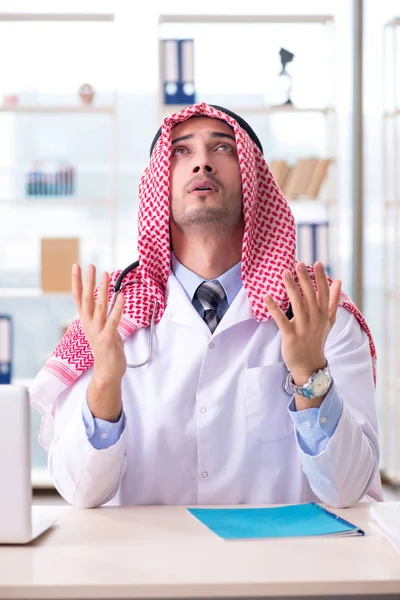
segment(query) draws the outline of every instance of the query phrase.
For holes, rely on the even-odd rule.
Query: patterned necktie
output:
[[[217,310],[220,303],[225,297],[225,292],[221,284],[217,281],[209,281],[207,282],[203,282],[196,290],[196,295],[204,309],[204,316],[203,318],[212,333],[214,332],[220,320],[217,314]]]

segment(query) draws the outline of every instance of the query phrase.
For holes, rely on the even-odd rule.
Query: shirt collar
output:
[[[178,260],[173,252],[171,252],[171,267],[174,274],[182,286],[191,301],[193,301],[194,295],[199,285],[206,280],[186,267]],[[228,306],[230,306],[242,286],[241,271],[241,260],[227,271],[217,278],[219,282],[223,287],[227,298]]]

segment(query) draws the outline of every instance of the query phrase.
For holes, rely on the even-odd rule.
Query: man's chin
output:
[[[226,220],[227,216],[225,210],[220,207],[216,206],[204,206],[200,206],[192,207],[185,212],[184,219],[191,222],[198,223],[214,223],[220,220]]]
[[[171,218],[174,223],[182,232],[189,233],[202,233],[214,231],[220,233],[231,231],[238,227],[243,216],[228,214],[225,210],[220,207],[211,207],[192,207],[184,211],[184,213],[171,215]]]

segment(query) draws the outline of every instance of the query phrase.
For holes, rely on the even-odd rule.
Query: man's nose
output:
[[[193,174],[210,173],[215,173],[215,168],[212,154],[207,147],[208,146],[199,145],[195,150],[192,155],[192,170]]]
[[[194,166],[193,171],[194,174],[201,173],[201,172],[212,173],[214,170],[212,166],[208,164],[202,164],[198,162],[196,162],[198,163]]]

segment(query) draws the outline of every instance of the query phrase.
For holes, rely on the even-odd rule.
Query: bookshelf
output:
[[[260,23],[279,24],[283,23],[298,24],[325,24],[334,22],[334,16],[330,14],[250,14],[178,14],[160,14],[159,19],[159,24],[166,23],[194,23],[209,24],[213,23],[222,24],[231,24],[235,23],[244,24],[256,24]]]
[[[0,206],[9,211],[13,210],[17,211],[34,208],[42,211],[46,209],[46,218],[51,219],[57,208],[92,208],[96,207],[108,209],[109,235],[108,242],[110,267],[116,265],[117,225],[117,204],[119,164],[118,96],[114,89],[110,101],[102,103],[95,98],[93,104],[87,106],[81,102],[77,93],[75,99],[69,103],[46,102],[30,103],[19,102],[15,105],[0,104],[0,115],[10,115],[16,124],[19,118],[25,116],[41,118],[63,116],[72,119],[76,117],[94,118],[103,115],[107,120],[96,121],[99,127],[110,127],[110,145],[108,149],[110,158],[107,170],[109,177],[109,189],[105,197],[87,197],[78,193],[71,195],[37,195],[21,196],[17,194],[10,198],[6,193],[0,200]],[[112,27],[115,23],[115,14],[110,12],[87,13],[47,12],[40,13],[20,12],[0,13],[0,23],[30,23],[34,26],[38,23],[65,23],[70,25],[85,23],[109,23]],[[8,176],[17,178],[21,175],[10,168]],[[0,286],[0,297],[3,292]],[[7,294],[13,293],[8,289]],[[78,169],[82,166],[78,164]]]
[[[239,114],[245,113],[253,115],[269,115],[286,113],[291,114],[310,114],[317,113],[325,115],[334,114],[336,109],[332,106],[297,107],[295,106],[267,106],[261,105],[257,106],[245,105],[235,106],[235,111]],[[162,117],[167,116],[182,109],[182,105],[164,105],[161,101],[159,110]]]
[[[115,268],[117,249],[117,205],[119,170],[119,100],[117,92],[111,89],[107,94],[96,93],[93,104],[83,105],[75,87],[70,94],[70,80],[60,87],[62,93],[52,85],[52,74],[50,70],[48,78],[32,86],[23,79],[23,88],[17,105],[12,104],[10,99],[0,97],[0,117],[11,133],[10,160],[6,155],[0,175],[7,184],[3,186],[0,201],[0,212],[5,226],[0,228],[0,238],[4,268],[0,291],[1,312],[12,315],[14,326],[14,364],[29,365],[32,361],[25,356],[34,357],[33,363],[42,365],[59,340],[62,328],[74,319],[75,309],[70,292],[45,292],[37,285],[36,276],[40,271],[40,259],[36,261],[37,237],[52,237],[53,232],[68,235],[69,228],[82,238],[83,246],[90,238],[91,248],[97,245],[102,248],[110,267]],[[27,195],[23,178],[37,149],[53,163],[52,148],[57,150],[53,156],[73,155],[79,185],[72,195]],[[114,36],[115,13],[28,13],[0,13],[0,25],[4,27],[8,24],[23,23],[20,30],[29,31],[43,23],[50,27],[54,23],[62,30],[66,29],[65,37],[74,40],[74,27],[82,31],[81,24],[99,24]],[[34,488],[52,488],[46,465],[46,455],[37,442],[40,420],[39,412],[31,409],[32,483]],[[29,255],[29,266],[24,271],[25,256],[19,256],[11,262],[18,240],[14,235],[15,230],[24,238]],[[91,151],[95,144],[86,143],[84,136],[87,131],[96,136],[97,131],[103,144],[96,156]],[[33,141],[20,153],[22,133]],[[12,382],[29,386],[32,379],[16,377]],[[60,128],[67,132],[64,136],[64,147],[59,151]],[[83,225],[75,231],[74,224],[80,221],[81,215],[90,226]],[[105,186],[92,184],[92,176],[107,182]],[[44,128],[48,135],[43,146],[36,142],[39,137],[44,135]],[[20,231],[19,224],[21,215],[30,220]],[[16,371],[33,377],[35,373],[23,367]],[[21,270],[14,276],[11,267],[15,262]],[[58,222],[65,218],[65,224],[57,229]],[[74,151],[77,144],[83,148],[79,153]],[[44,223],[39,235],[38,221]],[[53,137],[47,132],[54,128]],[[87,70],[89,80],[93,71]],[[16,43],[25,43],[22,37]],[[88,53],[93,52],[88,43]]]
[[[383,320],[383,355],[380,361],[383,384],[380,407],[382,427],[381,431],[382,455],[382,475],[389,483],[400,485],[400,399],[400,223],[400,180],[398,170],[400,155],[400,93],[398,77],[398,71],[400,47],[400,16],[385,24],[383,32],[383,115],[382,160],[383,234],[383,299],[384,303]]]
[[[41,288],[33,287],[19,287],[10,288],[0,287],[0,298],[38,298],[42,297],[46,295],[53,295],[56,297],[70,296],[70,292],[44,292]]]
[[[114,104],[99,106],[87,106],[49,105],[4,106],[0,106],[0,113],[14,113],[19,114],[23,113],[32,114],[67,114],[71,113],[94,114],[104,113],[114,115],[116,112],[116,101]]]

